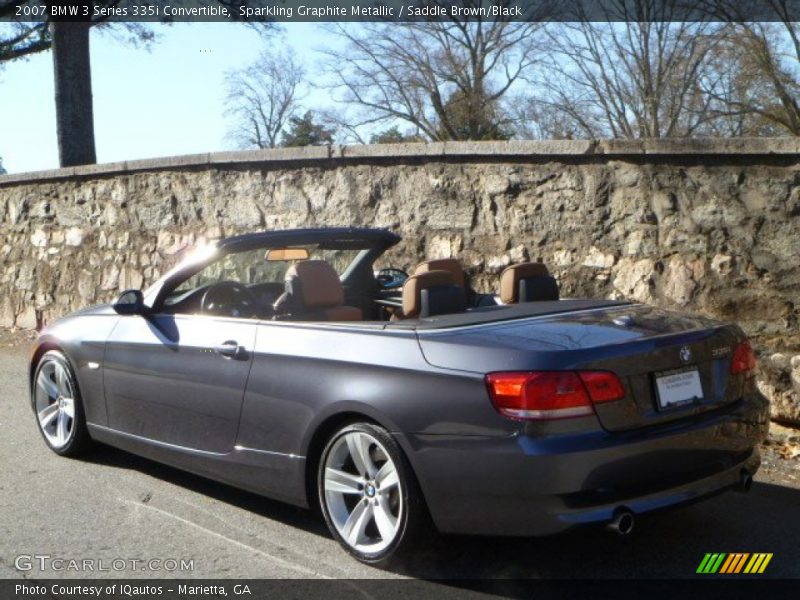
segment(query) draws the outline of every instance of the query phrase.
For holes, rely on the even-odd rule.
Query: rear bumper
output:
[[[455,438],[431,435],[407,435],[403,437],[435,523],[442,533],[530,536],[553,534],[584,524],[609,522],[621,507],[638,514],[696,501],[738,485],[743,471],[754,475],[761,463],[758,448],[768,429],[768,407],[765,399],[757,394],[698,419],[625,434],[614,434],[603,431],[544,437],[521,435],[499,439],[473,436]]]
[[[708,498],[733,488],[739,487],[744,473],[754,475],[760,466],[760,458],[758,449],[754,448],[746,459],[728,469],[708,477],[647,495],[629,498],[622,502],[615,502],[583,508],[572,509],[565,507],[558,511],[556,518],[560,526],[555,529],[556,533],[576,525],[609,522],[622,507],[637,515],[691,503]]]

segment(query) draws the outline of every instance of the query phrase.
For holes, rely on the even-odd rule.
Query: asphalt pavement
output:
[[[553,537],[528,539],[439,536],[406,564],[388,572],[361,565],[349,556],[332,540],[318,515],[257,496],[106,447],[99,447],[86,460],[62,459],[48,450],[40,437],[26,395],[26,344],[0,348],[0,578],[98,577],[307,578],[367,578],[414,577],[430,579],[493,578],[692,578],[705,552],[768,552],[774,555],[763,577],[800,577],[800,478],[795,478],[798,460],[777,473],[759,473],[750,494],[728,493],[702,503],[638,519],[634,533],[623,538],[600,529],[587,529]],[[191,570],[180,570],[180,561],[191,562]],[[82,568],[91,563],[95,572]]]

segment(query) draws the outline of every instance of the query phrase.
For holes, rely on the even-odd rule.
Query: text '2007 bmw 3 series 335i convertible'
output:
[[[495,293],[475,293],[458,259],[429,259],[409,274],[388,264],[386,253],[400,238],[386,230],[338,228],[264,232],[223,239],[198,248],[147,290],[125,290],[115,304],[89,308],[60,319],[41,333],[30,362],[31,403],[44,441],[59,455],[77,455],[93,442],[101,442],[285,502],[319,508],[333,536],[357,559],[381,566],[410,549],[424,532],[533,536],[556,533],[581,525],[602,524],[627,534],[640,514],[705,498],[728,489],[747,489],[760,461],[758,448],[768,425],[768,404],[754,386],[755,353],[738,326],[627,302],[560,298],[557,282],[540,262],[511,265],[498,275]]]

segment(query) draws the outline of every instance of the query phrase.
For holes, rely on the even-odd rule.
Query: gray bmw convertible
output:
[[[382,565],[412,548],[426,532],[530,536],[557,533],[580,525],[603,524],[621,534],[629,533],[641,514],[702,499],[729,489],[747,490],[760,462],[758,447],[768,428],[768,405],[754,385],[755,354],[738,326],[621,301],[560,298],[558,284],[542,263],[511,264],[497,279],[495,293],[476,293],[457,259],[429,260],[409,274],[395,268],[374,269],[400,238],[388,230],[338,228],[276,231],[227,238],[200,247],[145,291],[127,290],[112,304],[82,310],[53,323],[38,337],[30,361],[31,402],[43,440],[57,454],[75,457],[96,441],[298,506],[319,508],[333,536],[360,561]]]

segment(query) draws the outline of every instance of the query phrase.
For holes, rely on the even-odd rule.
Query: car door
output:
[[[145,438],[178,446],[218,453],[230,452],[235,443],[243,397],[251,365],[257,325],[257,320],[203,315],[158,314],[146,316],[134,315],[122,316],[107,341],[104,363],[104,384],[109,426],[113,429]]]

